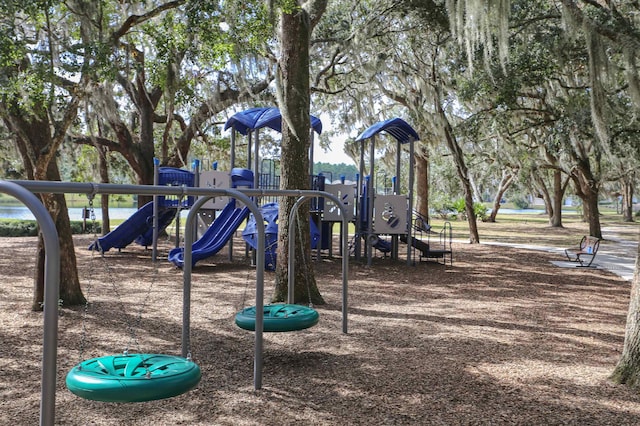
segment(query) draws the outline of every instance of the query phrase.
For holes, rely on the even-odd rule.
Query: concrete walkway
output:
[[[605,239],[601,243],[595,259],[591,266],[602,269],[606,269],[630,282],[632,281],[636,265],[635,265],[638,249],[638,240],[640,237],[640,229],[639,227],[638,237],[633,241],[622,238],[615,228],[602,228],[602,232]],[[515,247],[525,249],[537,250],[558,253],[558,260],[551,262],[555,265],[561,267],[576,267],[576,264],[567,260],[564,252],[564,248],[537,246],[533,246],[524,244],[516,244],[493,242],[487,242],[483,244]]]

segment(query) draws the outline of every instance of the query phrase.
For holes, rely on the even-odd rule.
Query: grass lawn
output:
[[[122,207],[127,208],[136,206],[135,205],[134,195],[114,195],[110,195],[110,207]],[[88,197],[82,194],[66,194],[67,207],[72,208],[82,208],[88,206]],[[0,193],[0,205],[9,206],[23,206],[20,202],[13,197],[4,193]],[[100,197],[96,197],[95,204],[96,209],[100,207]]]
[[[576,213],[564,214],[562,220],[563,228],[556,228],[549,226],[549,221],[547,215],[534,213],[528,214],[499,214],[495,223],[484,222],[478,221],[478,230],[481,242],[492,241],[521,244],[532,244],[541,246],[560,247],[569,247],[578,243],[582,236],[589,233],[588,224],[582,220],[581,216]],[[603,229],[614,226],[618,228],[627,229],[632,236],[640,227],[640,222],[623,222],[621,215],[613,212],[604,212],[599,219]],[[459,240],[469,240],[469,228],[467,220],[455,220],[450,222],[452,227],[453,238]],[[445,220],[434,218],[431,222],[433,230],[441,230]],[[603,238],[607,238],[606,232],[603,232]]]

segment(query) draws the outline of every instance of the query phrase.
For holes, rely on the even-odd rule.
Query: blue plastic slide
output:
[[[249,215],[248,207],[236,208],[236,203],[233,198],[225,207],[200,239],[193,244],[192,249],[192,267],[198,261],[212,256],[222,249],[232,237],[234,233]],[[171,250],[167,259],[182,269],[184,265],[184,248],[180,247]]]
[[[159,233],[165,230],[174,219],[177,213],[176,213],[175,209],[160,209],[160,214],[158,222]],[[153,225],[147,231],[138,236],[135,240],[136,244],[147,247],[153,244]]]
[[[112,248],[116,248],[121,249],[132,243],[136,238],[146,233],[153,228],[153,202],[149,202],[139,209],[130,217],[112,231],[98,239],[99,248],[95,241],[87,248],[90,250],[98,250],[105,252]],[[172,221],[165,218],[168,216],[173,217],[173,211],[165,209],[160,209],[159,214],[161,219],[164,218],[165,227]]]

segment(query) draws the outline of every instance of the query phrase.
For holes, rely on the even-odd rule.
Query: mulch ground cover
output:
[[[317,326],[298,332],[265,334],[263,387],[255,392],[253,385],[253,333],[235,327],[234,314],[254,302],[255,270],[240,253],[230,263],[224,253],[198,264],[193,273],[191,350],[204,375],[196,389],[175,398],[135,404],[94,402],[78,398],[64,387],[66,372],[81,359],[120,353],[125,346],[134,351],[180,355],[182,312],[182,272],[166,261],[153,268],[148,250],[135,246],[105,253],[106,264],[87,250],[89,237],[75,237],[82,289],[91,303],[86,307],[64,308],[60,310],[56,423],[63,425],[265,425],[270,424],[375,425],[634,425],[640,423],[640,395],[626,387],[612,384],[608,379],[621,353],[631,284],[605,270],[558,268],[550,263],[558,254],[483,245],[454,244],[453,268],[426,261],[413,266],[386,258],[375,258],[371,267],[351,260],[349,274],[348,334],[341,333],[341,259],[325,259],[315,264],[318,285],[328,304],[316,307],[321,317]],[[30,311],[36,238],[2,238],[0,265],[0,339],[0,424],[29,425],[38,423],[42,345],[42,314]],[[267,271],[265,281],[268,299],[274,276]],[[126,328],[136,324],[135,339]],[[160,249],[164,256],[170,247],[166,242]]]

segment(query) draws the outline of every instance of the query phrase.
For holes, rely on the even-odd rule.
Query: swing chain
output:
[[[78,364],[81,369],[81,362],[86,348],[87,334],[87,320],[90,301],[89,303],[92,286],[92,281],[90,278],[87,283],[84,308],[83,306],[82,320],[81,339],[79,353],[79,359]],[[89,215],[93,232],[93,240],[99,249],[99,244],[97,236],[96,216],[93,204],[94,193],[88,195]],[[89,269],[93,271],[95,253],[93,249],[91,252],[90,265]]]
[[[93,193],[88,194],[89,214],[93,231],[93,238],[95,249],[91,251],[90,269],[92,272],[94,268],[95,250],[99,251],[102,261],[103,268],[107,277],[113,277],[114,274],[112,269],[108,263],[97,235],[97,225],[94,204],[95,188]],[[134,341],[138,352],[140,352],[138,339],[135,331],[141,320],[142,310],[140,311],[135,325],[131,324],[126,315],[126,308],[114,279],[110,278],[112,290],[118,302],[125,321],[127,330],[131,338],[122,352],[126,356],[129,352],[129,347]],[[86,346],[87,335],[86,318],[88,317],[89,303],[89,298],[92,288],[92,281],[90,278],[87,285],[86,300],[83,313],[82,330],[82,334],[80,346],[80,359],[82,359]],[[149,290],[146,298],[148,298],[151,290]]]
[[[95,209],[93,203],[94,197],[97,192],[97,187],[94,185],[94,191],[88,195],[89,213],[93,230],[93,239],[95,248],[91,250],[90,271],[94,270],[95,249],[100,251],[101,256],[104,269],[111,282],[113,292],[115,296],[125,320],[126,326],[130,335],[130,339],[123,351],[126,357],[129,353],[129,347],[134,343],[139,354],[140,352],[140,344],[136,332],[141,323],[143,311],[148,303],[158,272],[158,263],[156,259],[153,263],[154,265],[154,273],[152,281],[148,288],[145,298],[140,306],[138,314],[133,324],[129,319],[126,313],[126,309],[119,290],[113,277],[113,273],[112,269],[107,261],[97,236],[97,229]],[[89,296],[91,292],[93,281],[91,277],[87,282],[86,299],[82,316],[82,325],[79,360],[77,366],[78,370],[82,370],[82,362],[83,356],[87,343],[87,331],[86,320],[88,316],[89,304]],[[145,369],[144,377],[148,379],[152,379],[152,374],[148,364],[143,356],[142,364]],[[187,360],[191,360],[191,352],[188,352]],[[90,276],[93,277],[93,271]]]
[[[131,336],[129,343],[130,345],[132,341],[135,343],[138,353],[140,353],[139,341],[136,333],[142,321],[142,316],[145,309],[148,304],[152,290],[156,282],[156,278],[159,273],[158,261],[157,259],[152,262],[153,264],[153,273],[151,282],[148,288],[144,299],[139,307],[138,314],[133,325],[134,326],[130,326]]]
[[[97,231],[95,228],[96,217],[95,210],[93,204],[93,195],[90,195],[89,200],[89,211],[90,217],[89,217],[92,222],[92,226],[94,226],[93,231],[94,229],[94,235]]]

